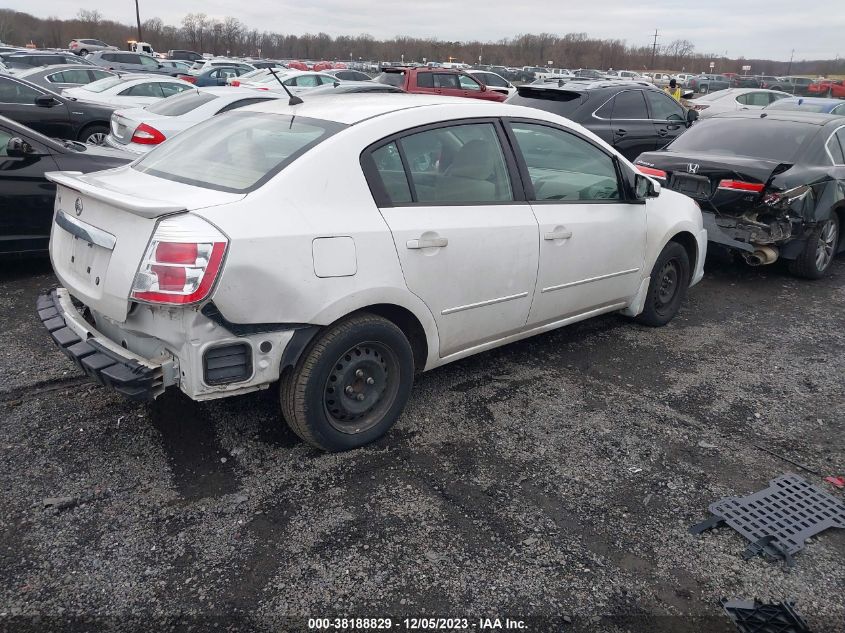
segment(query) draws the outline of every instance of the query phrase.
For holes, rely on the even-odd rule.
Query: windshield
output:
[[[400,72],[383,72],[375,78],[375,81],[379,83],[390,85],[397,87],[402,87],[404,83],[404,71]]]
[[[102,92],[112,87],[127,81],[127,79],[117,76],[110,76],[79,87],[85,90],[96,93]]]
[[[346,126],[339,123],[296,116],[248,112],[228,113],[204,122],[171,139],[148,154],[132,167],[138,171],[178,182],[227,192],[244,193],[255,189],[307,151]]]
[[[667,147],[668,151],[685,153],[704,152],[709,154],[744,156],[784,162],[792,162],[799,149],[807,139],[817,133],[819,126],[801,122],[741,118],[733,119],[712,118],[699,121]]]
[[[206,103],[207,103],[219,97],[209,92],[202,92],[198,90],[188,90],[168,98],[158,101],[146,107],[146,110],[151,113],[164,116],[179,116],[187,113]]]

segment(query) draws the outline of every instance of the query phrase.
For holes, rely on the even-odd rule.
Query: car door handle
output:
[[[618,129],[613,132],[618,136],[623,136],[627,134],[627,131],[624,129]]]
[[[662,128],[657,131],[658,136],[664,137],[665,136],[669,133],[668,132],[666,128]]]
[[[442,238],[420,239],[407,240],[406,247],[409,249],[418,249],[427,248],[446,247],[449,239],[441,237]]]
[[[568,239],[572,237],[572,232],[565,230],[560,230],[556,231],[550,232],[545,233],[544,238],[546,240],[559,240]]]

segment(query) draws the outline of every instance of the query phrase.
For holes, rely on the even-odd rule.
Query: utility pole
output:
[[[787,75],[791,75],[791,66],[793,61],[795,49],[792,49],[788,67],[787,71]]]
[[[651,61],[650,70],[654,70],[654,68],[657,46],[657,40],[659,36],[657,27],[653,35],[654,39]]]
[[[135,0],[136,10],[137,31],[138,37],[138,42],[143,41],[141,23],[139,9],[139,0]]]

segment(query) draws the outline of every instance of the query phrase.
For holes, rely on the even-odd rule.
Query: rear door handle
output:
[[[668,132],[666,128],[662,128],[657,131],[658,136],[664,137],[665,136],[669,133]]]
[[[441,238],[419,239],[408,240],[405,246],[409,249],[420,249],[424,248],[445,247],[449,243],[447,238],[439,237]]]
[[[628,132],[624,129],[618,129],[614,131],[615,134],[619,136],[623,136]]]
[[[558,230],[560,231],[549,232],[545,233],[544,238],[546,240],[551,240],[568,239],[572,237],[572,232],[565,230]]]

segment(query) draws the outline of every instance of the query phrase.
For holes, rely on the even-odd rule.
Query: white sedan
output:
[[[178,79],[164,76],[142,75],[131,74],[104,78],[82,86],[63,90],[61,95],[86,101],[115,106],[128,107],[142,107],[187,90],[196,88],[191,83]]]
[[[204,87],[191,90],[142,108],[137,108],[118,110],[112,114],[109,134],[106,138],[106,145],[139,154],[148,152],[164,141],[201,122],[220,114],[263,101],[281,98],[286,95],[268,91],[258,91],[246,88],[212,87]]]
[[[292,93],[297,94],[305,92],[310,89],[324,85],[332,85],[343,81],[336,77],[324,73],[309,71],[288,70],[284,71],[277,71],[275,75],[269,72],[263,75],[255,77],[248,81],[241,80],[238,85],[242,87],[247,87],[262,90],[276,90],[284,92],[280,84],[281,81]]]
[[[491,71],[469,69],[465,72],[477,78],[491,90],[510,96],[516,93],[516,87],[506,79],[500,75]]]
[[[57,345],[89,375],[130,398],[151,399],[174,387],[198,401],[278,388],[283,418],[304,441],[331,452],[360,446],[384,435],[399,418],[409,398],[415,373],[604,313],[621,312],[649,326],[662,326],[677,314],[688,288],[702,279],[707,240],[700,210],[692,199],[661,187],[594,134],[568,120],[538,109],[457,98],[402,94],[380,95],[352,94],[343,99],[314,99],[294,106],[284,99],[249,106],[198,124],[127,166],[91,174],[54,172],[47,176],[58,185],[50,244],[51,263],[62,286],[38,299],[38,314]]]
[[[778,91],[754,88],[732,88],[708,93],[692,100],[689,102],[692,108],[699,112],[699,116],[704,118],[725,112],[733,112],[743,110],[759,110],[781,99],[791,97],[789,93]]]

